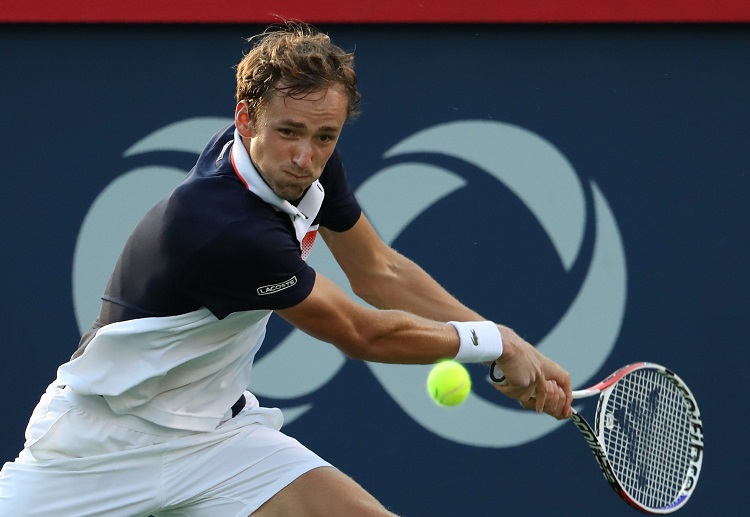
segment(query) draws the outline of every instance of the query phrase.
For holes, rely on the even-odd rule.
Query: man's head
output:
[[[329,37],[308,25],[297,23],[288,23],[268,30],[248,40],[254,45],[251,51],[246,54],[236,68],[237,87],[236,92],[237,102],[246,101],[252,114],[268,101],[274,92],[293,97],[302,97],[311,92],[325,89],[335,84],[341,85],[348,99],[347,119],[351,119],[359,115],[360,95],[357,89],[357,78],[354,68],[354,55],[346,52],[332,43]]]
[[[360,97],[356,89],[356,76],[353,69],[353,57],[331,43],[328,37],[304,25],[290,24],[280,29],[266,32],[259,37],[254,48],[237,67],[238,86],[235,125],[245,147],[260,175],[279,197],[291,201],[299,199],[310,185],[320,177],[327,162],[333,152],[346,120],[357,115]]]

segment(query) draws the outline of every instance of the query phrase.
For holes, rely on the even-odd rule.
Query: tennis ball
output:
[[[427,378],[427,390],[429,394],[436,403],[443,406],[455,406],[461,404],[467,397],[471,390],[471,378],[465,367],[461,364],[450,360],[437,363],[431,370]]]

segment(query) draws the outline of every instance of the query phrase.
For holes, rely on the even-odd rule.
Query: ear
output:
[[[250,112],[249,105],[245,99],[237,103],[235,111],[235,126],[242,137],[251,138],[254,136],[254,125],[255,121]]]

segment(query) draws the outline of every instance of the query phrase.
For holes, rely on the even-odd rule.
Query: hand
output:
[[[546,413],[558,419],[568,418],[572,413],[572,392],[569,374],[556,363],[545,356],[507,327],[499,326],[503,341],[503,355],[495,361],[505,376],[507,383],[503,385],[495,384],[496,389],[512,399],[519,401],[524,408]]]

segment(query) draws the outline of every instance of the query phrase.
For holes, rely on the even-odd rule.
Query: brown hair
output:
[[[244,100],[248,101],[250,112],[256,112],[274,91],[297,98],[302,98],[314,91],[326,88],[336,84],[342,85],[349,99],[347,118],[354,118],[359,114],[361,97],[357,89],[357,78],[354,68],[354,55],[333,44],[328,36],[309,25],[297,22],[288,22],[282,25],[271,27],[261,34],[248,39],[253,46],[236,67],[237,88],[236,97],[238,102]]]

